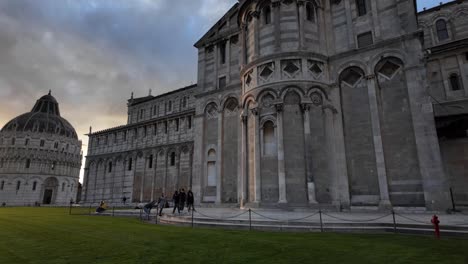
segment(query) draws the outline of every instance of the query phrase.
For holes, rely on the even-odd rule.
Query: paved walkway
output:
[[[289,211],[277,209],[251,209],[250,214],[248,209],[228,208],[198,208],[194,214],[194,218],[201,219],[209,219],[213,221],[225,221],[240,220],[245,221],[251,219],[252,221],[283,222],[320,223],[320,214],[318,210]],[[393,224],[393,216],[391,212],[327,212],[321,212],[322,222],[325,224],[343,223],[355,224],[373,223],[378,224]],[[431,225],[431,219],[434,213],[410,213],[397,211],[395,214],[395,222],[400,225],[402,224],[409,225]],[[468,212],[449,214],[444,213],[438,214],[441,226],[458,226],[464,228],[468,228]],[[167,208],[163,210],[163,217],[170,217],[191,218],[191,213],[189,214],[186,210],[179,215],[178,213],[172,214],[172,208]],[[115,209],[115,215],[140,215],[140,209],[130,210],[119,210]],[[152,217],[156,213],[156,209],[152,209]]]

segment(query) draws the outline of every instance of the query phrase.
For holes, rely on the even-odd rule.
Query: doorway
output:
[[[43,204],[51,204],[52,199],[53,191],[52,189],[46,189],[44,193],[43,202]]]

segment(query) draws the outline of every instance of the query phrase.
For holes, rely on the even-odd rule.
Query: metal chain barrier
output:
[[[231,219],[236,218],[245,214],[249,212],[247,211],[243,212],[239,214],[233,216],[222,218],[218,218],[207,215],[202,213],[197,210],[195,212],[200,215],[211,219],[223,221],[221,220],[227,220]]]
[[[395,213],[396,215],[408,220],[418,223],[423,224],[431,224],[430,222],[422,221],[413,219],[409,217],[408,217]]]
[[[252,210],[252,214],[253,213],[259,216],[273,221],[288,222],[293,222],[297,221],[304,220],[313,216],[317,215],[320,212],[316,212],[310,215],[305,216],[305,217],[294,219],[277,219],[266,216],[256,212]]]
[[[376,218],[373,219],[359,220],[354,219],[352,220],[336,217],[322,212],[322,214],[337,220],[348,222],[363,223],[367,222],[371,222],[379,220],[389,216],[393,214],[392,213]]]

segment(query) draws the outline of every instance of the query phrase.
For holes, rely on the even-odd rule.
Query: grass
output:
[[[0,208],[0,264],[19,263],[176,263],[353,263],[452,263],[468,263],[468,240],[458,239],[443,239],[439,241],[429,237],[398,235],[345,234],[325,233],[281,233],[237,231],[226,231],[218,229],[194,229],[183,227],[164,226],[141,223],[137,219],[104,217],[80,215],[68,215],[68,208]]]

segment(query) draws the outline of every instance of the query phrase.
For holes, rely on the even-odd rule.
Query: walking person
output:
[[[183,212],[185,206],[186,198],[186,194],[184,189],[183,188],[180,190],[179,197],[179,212],[181,211]]]
[[[173,212],[174,215],[177,208],[178,211],[180,215],[179,200],[179,194],[177,190],[174,193],[172,198],[174,203]]]
[[[194,206],[194,197],[193,192],[189,189],[187,193],[187,202],[188,212],[190,212],[191,208],[194,212],[195,211]]]
[[[162,193],[158,200],[157,204],[157,207],[161,208],[159,210],[159,216],[162,216],[162,210],[165,208],[167,201],[165,196],[164,193]]]

